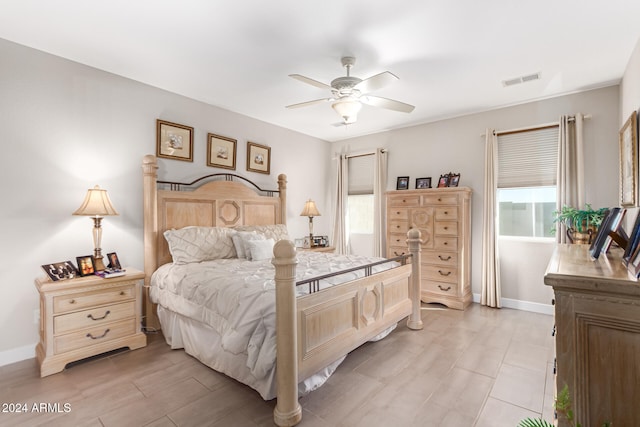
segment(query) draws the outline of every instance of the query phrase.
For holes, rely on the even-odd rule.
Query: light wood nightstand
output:
[[[301,248],[297,248],[297,250],[303,251],[322,252],[327,252],[332,253],[335,251],[335,247],[331,246],[326,246],[328,247],[321,247]]]
[[[128,347],[132,350],[146,346],[146,336],[141,330],[141,291],[144,273],[127,267],[125,276],[104,279],[98,276],[89,276],[54,282],[46,278],[40,278],[35,281],[40,297],[40,341],[36,347],[36,355],[42,377],[62,371],[68,363],[116,349]]]

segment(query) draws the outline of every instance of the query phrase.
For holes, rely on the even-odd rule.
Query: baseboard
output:
[[[3,351],[0,351],[0,366],[4,366],[24,360],[32,358],[35,358],[35,351],[36,343],[33,344]]]
[[[515,309],[550,315],[554,315],[554,308],[552,305],[512,299],[506,298],[501,298],[501,307]],[[481,295],[479,294],[473,294],[473,301],[480,304]]]

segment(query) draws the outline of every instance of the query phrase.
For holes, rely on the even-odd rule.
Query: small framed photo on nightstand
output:
[[[52,281],[56,281],[70,279],[74,278],[78,275],[78,271],[71,261],[67,261],[63,262],[60,262],[42,265],[43,270],[44,270]]]
[[[77,261],[79,274],[81,276],[87,276],[95,274],[95,267],[93,257],[89,255],[85,256],[76,257]]]
[[[115,252],[111,252],[113,253],[108,253],[107,256],[108,263],[107,267],[114,270],[120,270],[122,269],[121,264],[117,255]]]

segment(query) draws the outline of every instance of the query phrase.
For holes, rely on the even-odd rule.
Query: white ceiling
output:
[[[293,130],[331,141],[382,131],[618,83],[640,34],[640,0],[542,0],[530,1],[506,0],[320,0],[185,0],[179,1],[157,0],[0,0],[0,37]],[[330,96],[328,92],[287,77],[295,72],[325,83],[345,74],[339,59],[347,54],[358,58],[351,75],[363,78],[388,70],[401,79],[373,94],[416,105],[410,114],[364,106],[356,123],[345,128],[332,126],[341,120],[328,103],[299,109],[284,109],[287,105]],[[541,71],[541,80],[504,88],[502,80]]]

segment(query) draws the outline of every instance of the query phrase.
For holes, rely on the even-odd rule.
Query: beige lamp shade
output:
[[[316,216],[321,216],[321,215],[318,210],[314,201],[310,199],[305,203],[303,210],[300,215],[301,216],[313,217]]]
[[[72,215],[95,216],[107,216],[118,215],[118,213],[113,206],[108,195],[106,190],[102,189],[97,185],[92,189],[88,190],[84,200],[81,205]]]
[[[118,215],[110,200],[106,190],[102,189],[97,184],[93,189],[89,189],[82,204],[72,215],[91,216],[94,222],[93,234],[94,248],[94,263],[95,271],[103,271],[105,267],[102,259],[101,246],[102,229],[101,225],[102,217],[109,216]]]

